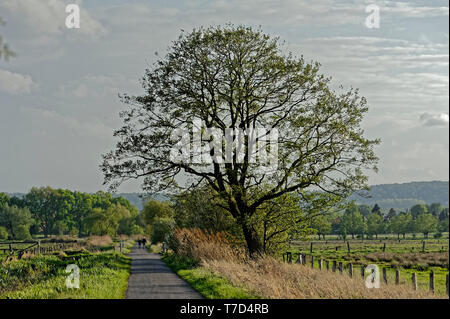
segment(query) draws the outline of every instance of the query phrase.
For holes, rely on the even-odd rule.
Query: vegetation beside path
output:
[[[244,288],[233,285],[230,281],[223,277],[219,276],[207,268],[201,266],[193,259],[188,258],[184,256],[180,256],[173,253],[165,254],[162,259],[168,266],[182,278],[188,282],[191,286],[206,298],[211,299],[257,299],[259,297]]]
[[[3,263],[0,268],[0,299],[119,299],[124,298],[127,289],[131,266],[131,259],[123,254],[115,251],[97,252],[90,252],[84,249],[61,252],[50,255],[41,255]],[[72,264],[78,265],[80,271],[79,288],[66,288],[66,279],[72,272],[66,273],[66,267]]]

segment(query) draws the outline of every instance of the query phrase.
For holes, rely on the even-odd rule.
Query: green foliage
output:
[[[204,187],[204,188],[183,193],[173,198],[174,218],[178,227],[183,228],[197,228],[214,232],[224,231],[238,237],[242,236],[242,231],[236,223],[230,212],[219,205],[223,204],[218,194],[208,187]]]
[[[172,235],[175,228],[175,222],[172,218],[164,217],[158,217],[153,221],[152,226],[151,237],[151,241],[154,245],[155,244],[159,242],[167,242],[170,240],[170,236]]]
[[[316,230],[320,241],[320,236],[322,236],[324,240],[325,239],[325,235],[330,234],[332,230],[332,218],[335,217],[331,214],[322,214],[318,216],[317,216],[312,219],[311,228]]]
[[[416,219],[419,215],[424,214],[428,212],[428,209],[426,205],[424,204],[418,204],[411,207],[411,213],[414,219]]]
[[[154,200],[150,200],[145,204],[144,209],[142,213],[142,217],[144,221],[147,225],[151,225],[157,218],[173,218],[174,214],[174,212],[171,206],[168,202],[162,202]]]
[[[0,226],[0,240],[4,240],[8,239],[8,232],[6,228],[2,226]]]
[[[250,221],[262,205],[288,193],[304,193],[315,187],[344,198],[355,190],[367,188],[366,170],[376,170],[378,159],[373,149],[380,141],[367,139],[360,125],[368,109],[366,100],[354,89],[338,93],[330,87],[330,79],[321,74],[319,63],[306,61],[299,55],[285,53],[280,40],[250,27],[227,25],[223,27],[198,28],[189,33],[183,33],[173,42],[166,55],[160,59],[147,71],[143,84],[145,92],[143,96],[123,96],[123,101],[130,107],[122,113],[124,125],[114,133],[120,141],[116,149],[105,155],[102,167],[106,183],[114,190],[130,175],[144,175],[143,188],[151,192],[179,189],[175,178],[181,171],[188,174],[189,186],[201,188],[205,182],[218,193],[224,205],[241,228],[250,253],[261,251],[261,240]],[[277,174],[268,174],[252,156],[244,156],[242,163],[231,163],[227,165],[216,165],[182,162],[170,156],[171,150],[178,149],[179,140],[173,138],[174,130],[191,128],[194,117],[202,120],[208,127],[216,129],[224,135],[227,129],[246,129],[252,126],[271,127],[279,131]],[[242,152],[248,153],[251,147],[247,138]]]
[[[8,263],[0,267],[0,298],[21,299],[58,299],[62,298],[69,299],[119,299],[124,298],[127,287],[127,281],[130,269],[130,258],[118,253],[106,253],[94,254],[85,252],[72,254],[65,256],[40,256],[30,259],[24,259]],[[66,266],[75,263],[80,267],[80,289],[70,289],[65,287],[65,281],[67,277]]]
[[[10,205],[29,210],[34,220],[30,225],[26,224],[32,234],[37,234],[41,232],[46,236],[53,234],[61,235],[66,234],[83,236],[89,233],[124,234],[130,235],[137,231],[142,231],[135,227],[139,222],[139,211],[125,199],[120,197],[114,197],[110,194],[101,191],[94,194],[89,194],[80,192],[61,189],[55,189],[48,187],[42,187],[40,188],[33,188],[22,199],[16,196],[9,198]],[[4,194],[0,194],[0,209],[4,202],[8,201],[8,197]],[[105,222],[105,226],[98,226],[100,222]],[[22,237],[29,237],[25,233]],[[9,230],[10,236],[14,235]]]
[[[351,234],[353,239],[356,234],[360,234],[364,233],[365,229],[365,224],[356,204],[352,203],[346,210],[342,218],[342,221],[340,225],[342,234]]]
[[[7,204],[10,205],[10,198],[7,194],[3,193],[0,193],[0,210],[2,207],[3,206]]]
[[[30,226],[33,222],[30,212],[27,208],[20,208],[16,206],[9,206],[7,203],[0,208],[0,226],[3,226],[7,231],[12,239],[18,239],[18,240],[30,238],[30,231],[29,233]]]
[[[368,217],[367,222],[367,233],[370,235],[375,235],[377,238],[377,235],[383,233],[384,229],[383,217],[376,213],[373,213]]]
[[[427,208],[428,212],[432,214],[434,216],[438,217],[440,214],[443,208],[441,204],[442,203],[433,203],[427,206]]]
[[[414,231],[414,228],[412,224],[412,215],[409,213],[402,213],[398,215],[393,217],[390,222],[390,231],[398,235],[403,234],[404,237],[407,232]]]
[[[130,217],[130,212],[124,207],[119,203],[112,205],[105,209],[99,208],[94,208],[91,212],[86,218],[85,225],[86,228],[90,234],[103,236],[104,235],[117,235],[120,224],[121,221],[125,220]]]
[[[447,218],[439,222],[438,228],[440,232],[449,232],[449,218]]]
[[[417,231],[424,234],[426,238],[430,232],[433,232],[437,230],[438,221],[436,217],[431,214],[427,214],[423,213],[417,217],[416,223],[417,227]]]

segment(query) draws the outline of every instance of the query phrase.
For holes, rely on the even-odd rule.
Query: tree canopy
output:
[[[128,179],[143,177],[143,189],[152,192],[164,190],[178,190],[182,186],[194,188],[207,183],[223,201],[221,205],[228,210],[242,228],[250,252],[261,251],[261,241],[250,220],[260,206],[287,193],[296,192],[301,196],[315,189],[344,198],[355,190],[368,188],[364,169],[376,169],[377,158],[372,148],[380,141],[365,138],[360,123],[368,109],[365,99],[354,89],[338,93],[330,88],[330,79],[321,74],[319,63],[307,61],[290,53],[285,53],[279,40],[249,27],[229,25],[225,26],[195,29],[190,34],[183,33],[172,44],[166,56],[156,62],[152,68],[147,70],[142,82],[145,94],[141,96],[121,96],[129,108],[121,113],[125,125],[114,133],[119,140],[115,150],[105,155],[102,167],[106,183],[113,189]],[[174,132],[188,132],[198,129],[201,133],[200,147],[209,146],[210,161],[198,163],[192,160],[200,150],[195,147],[187,154],[178,152],[175,160],[171,154],[186,142],[174,137]],[[253,145],[248,135],[243,137],[236,132],[264,127],[264,133],[256,136],[260,152],[277,150],[276,170],[268,171],[261,169],[264,163],[252,160]],[[227,158],[224,142],[214,139],[214,131],[230,137],[233,144],[243,140],[239,155],[236,149],[231,158]],[[177,180],[181,172],[189,177],[189,183],[181,185]],[[265,144],[261,142],[278,132],[276,143]],[[201,119],[202,127],[196,127],[195,119]]]

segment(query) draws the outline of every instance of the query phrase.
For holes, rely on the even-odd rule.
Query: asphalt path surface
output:
[[[189,284],[172,271],[161,259],[160,255],[155,253],[151,253],[145,248],[139,248],[136,244],[132,249],[129,255],[132,259],[131,268],[131,272],[128,283],[128,287],[126,295],[126,299],[203,299],[202,295],[189,286]]]

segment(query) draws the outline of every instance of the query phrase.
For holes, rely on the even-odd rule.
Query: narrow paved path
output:
[[[129,255],[132,259],[131,268],[131,273],[128,282],[128,289],[126,295],[126,299],[203,299],[202,295],[189,286],[187,282],[182,279],[169,268],[161,259],[160,255],[155,253],[150,253],[146,248],[138,248],[136,244],[132,249]]]

